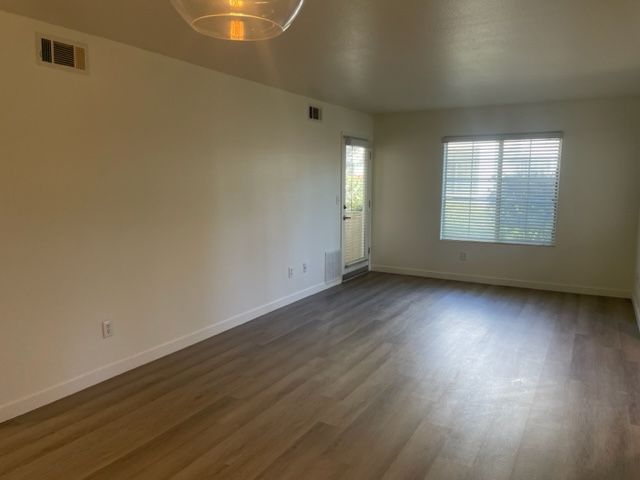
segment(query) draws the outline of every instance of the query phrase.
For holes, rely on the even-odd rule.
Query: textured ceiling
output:
[[[301,14],[289,31],[279,38],[261,43],[230,43],[198,35],[185,24],[167,0],[0,0],[0,9],[108,38],[245,78],[330,102],[370,112],[380,112],[634,94],[640,94],[640,0],[307,0]]]

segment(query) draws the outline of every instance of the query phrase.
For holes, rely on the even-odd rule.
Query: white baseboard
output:
[[[384,265],[373,265],[372,270],[380,272],[423,277],[485,284],[526,288],[540,290],[592,295],[622,298],[631,298],[631,291],[606,288],[602,287],[593,287],[532,281],[455,273],[431,271],[412,268],[390,266]]]
[[[308,288],[232,317],[149,349],[91,371],[16,400],[0,405],[0,423],[41,407],[143,365],[212,337],[230,329],[248,322],[280,308],[340,284],[341,280],[328,284],[323,283]]]

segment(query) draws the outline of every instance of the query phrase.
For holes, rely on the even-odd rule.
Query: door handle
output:
[[[347,220],[352,218],[353,217],[347,216],[343,216],[343,220]]]

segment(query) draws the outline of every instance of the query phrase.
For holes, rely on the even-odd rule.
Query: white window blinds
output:
[[[510,135],[494,137],[450,137],[444,139],[444,162],[441,239],[540,245],[553,245],[555,241],[560,161],[562,141],[562,133],[514,136]]]
[[[347,137],[345,141],[344,214],[344,225],[343,236],[345,265],[349,266],[366,260],[368,256],[369,216],[368,201],[369,194],[368,189],[369,150],[368,143],[360,140]]]

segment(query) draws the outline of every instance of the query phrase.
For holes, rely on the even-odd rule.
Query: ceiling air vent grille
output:
[[[322,109],[318,107],[314,106],[309,106],[308,112],[309,118],[310,120],[315,121],[321,121],[322,119]]]
[[[59,67],[66,69],[72,69],[78,71],[87,71],[86,52],[86,47],[82,45],[64,40],[56,39],[46,36],[38,35],[38,60],[44,65]]]

